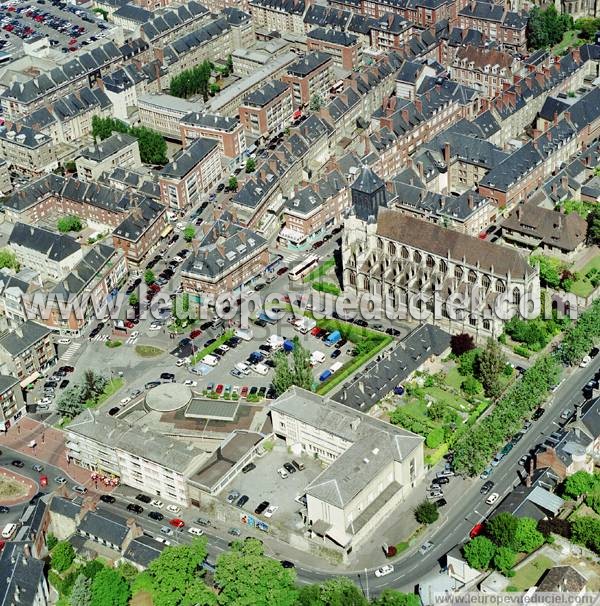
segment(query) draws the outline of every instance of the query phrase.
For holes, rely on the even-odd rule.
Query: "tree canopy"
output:
[[[0,250],[0,269],[5,268],[9,268],[19,272],[20,267],[16,256],[14,252],[6,248]]]
[[[69,568],[75,559],[75,552],[73,546],[67,541],[61,541],[55,545],[51,553],[51,567],[58,572],[63,572]]]
[[[527,28],[527,44],[530,49],[539,49],[558,44],[562,39],[565,32],[573,27],[573,19],[569,14],[563,13],[559,13],[554,5],[550,4],[544,11],[537,6],[533,6],[529,13],[529,18]]]
[[[81,219],[77,216],[73,215],[69,215],[59,219],[57,222],[57,229],[62,233],[70,232],[73,231],[78,232],[83,229],[83,225]]]
[[[209,82],[211,77],[211,72],[213,67],[210,61],[206,60],[204,62],[190,69],[185,70],[170,79],[170,91],[171,95],[182,98],[186,98],[198,94],[202,94],[204,101],[208,100],[210,88]]]
[[[130,587],[126,580],[116,570],[109,568],[103,568],[94,578],[92,582],[92,595],[91,606],[127,606],[131,595]]]
[[[490,539],[484,536],[478,536],[464,545],[463,552],[468,565],[478,570],[483,571],[488,569],[496,551],[496,547]]]
[[[286,354],[281,351],[276,353],[273,357],[275,364],[275,371],[273,381],[273,385],[278,396],[283,393],[293,385],[312,391],[313,377],[310,362],[310,354],[308,350],[302,346],[298,338],[296,336],[293,341],[294,347],[292,354]]]

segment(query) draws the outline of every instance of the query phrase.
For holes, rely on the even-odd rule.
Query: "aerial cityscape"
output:
[[[0,2],[0,581],[0,606],[428,606],[502,602],[598,605],[600,577],[600,8],[590,0],[544,3],[504,0],[6,0]]]

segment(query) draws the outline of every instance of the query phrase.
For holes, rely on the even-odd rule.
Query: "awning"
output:
[[[283,238],[297,244],[302,242],[307,239],[308,235],[298,231],[292,229],[285,226],[280,232],[278,237]]]
[[[170,234],[173,230],[173,228],[171,225],[167,225],[163,230],[161,233],[161,238],[164,237],[165,237]]]
[[[29,376],[24,379],[20,383],[21,388],[25,388],[32,383],[38,378],[40,377],[40,373],[36,371]]]

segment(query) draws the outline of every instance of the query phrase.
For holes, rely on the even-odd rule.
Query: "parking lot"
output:
[[[232,491],[239,492],[241,496],[245,495],[249,498],[244,506],[240,508],[241,512],[254,514],[256,508],[261,502],[266,501],[271,505],[277,506],[277,510],[270,517],[260,514],[260,518],[264,521],[269,522],[295,530],[303,526],[302,518],[299,512],[304,507],[299,498],[304,495],[306,486],[316,478],[323,470],[321,463],[306,456],[296,456],[288,453],[283,443],[279,443],[272,452],[268,453],[263,457],[254,461],[256,468],[245,474],[241,472],[227,487],[220,495],[224,502]],[[288,478],[282,479],[277,471],[285,463],[289,463],[293,460],[303,463],[305,470],[288,473]]]
[[[6,52],[19,48],[24,40],[28,40],[38,35],[48,38],[51,46],[65,53],[73,52],[88,45],[101,37],[109,27],[103,20],[88,10],[56,0],[36,0],[28,3],[8,2],[0,3],[0,26],[4,32],[0,43],[0,48]]]

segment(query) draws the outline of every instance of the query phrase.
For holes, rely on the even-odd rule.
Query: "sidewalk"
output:
[[[65,445],[65,434],[61,431],[43,424],[28,417],[23,417],[18,424],[12,427],[5,433],[0,435],[0,444],[15,450],[27,456],[32,457],[50,465],[57,467],[75,483],[89,487],[94,485],[94,489],[100,492],[111,492],[112,490],[101,485],[95,486],[90,476],[90,471],[69,463],[67,459]],[[36,446],[32,449],[28,445],[35,440]]]

